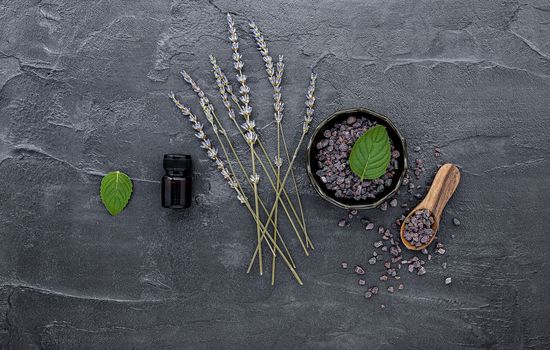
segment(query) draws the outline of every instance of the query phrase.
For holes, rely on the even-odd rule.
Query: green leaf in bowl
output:
[[[349,159],[349,164],[352,171],[361,178],[361,182],[365,179],[371,180],[379,178],[384,175],[391,159],[391,149],[390,140],[386,128],[381,125],[377,125],[368,130],[354,143]]]
[[[100,194],[101,199],[106,208],[112,216],[119,214],[126,206],[132,194],[133,187],[131,179],[125,174],[119,171],[111,172],[105,175],[101,181]]]

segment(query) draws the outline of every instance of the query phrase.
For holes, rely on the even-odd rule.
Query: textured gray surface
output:
[[[550,6],[549,1],[328,1],[306,2],[256,1],[0,1],[0,310],[0,344],[5,349],[64,349],[301,348],[312,349],[439,348],[550,349],[550,278],[548,226],[550,215],[550,166],[548,156],[550,133]],[[186,66],[217,102],[206,57],[213,52],[227,71],[229,55],[224,13],[233,12],[243,38],[246,19],[254,19],[266,35],[274,54],[285,53],[287,74],[283,83],[287,130],[298,124],[310,68],[319,75],[318,119],[342,107],[364,106],[392,117],[411,145],[421,145],[431,175],[435,168],[432,146],[441,145],[444,159],[460,165],[464,178],[444,217],[441,237],[448,249],[446,273],[435,264],[422,279],[404,275],[405,291],[366,302],[354,276],[338,268],[342,260],[365,263],[375,234],[365,234],[357,220],[344,230],[335,225],[346,213],[320,201],[307,182],[301,160],[297,167],[312,235],[317,249],[311,257],[296,256],[306,286],[298,287],[282,268],[276,288],[271,287],[267,276],[245,275],[245,266],[252,251],[253,227],[244,212],[199,149],[188,125],[184,124],[166,96],[173,89],[197,111],[198,104],[177,73]],[[160,209],[159,196],[162,154],[170,152],[188,152],[196,158],[196,204],[191,210],[180,212]],[[97,195],[101,174],[118,168],[134,178],[135,192],[128,208],[116,218],[108,216]],[[270,123],[270,90],[257,53],[247,36],[243,49],[259,126]],[[389,223],[400,210],[361,212],[379,223]],[[453,216],[462,219],[460,228],[450,225]],[[448,274],[454,279],[449,287],[442,282]]]

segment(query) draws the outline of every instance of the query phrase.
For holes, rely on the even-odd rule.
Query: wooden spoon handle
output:
[[[423,206],[431,210],[437,221],[439,223],[442,213],[447,203],[455,191],[460,181],[460,171],[455,165],[448,163],[442,166],[438,171],[430,188],[430,189],[423,202]]]

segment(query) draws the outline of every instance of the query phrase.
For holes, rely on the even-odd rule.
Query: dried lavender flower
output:
[[[240,99],[244,106],[239,110],[246,122],[250,122],[250,116],[253,108],[249,105],[250,101],[250,89],[247,84],[247,78],[243,71],[244,64],[242,61],[242,56],[239,51],[239,46],[238,37],[233,19],[229,13],[227,15],[227,19],[230,35],[229,39],[231,43],[232,55],[234,63],[234,67],[237,72],[236,79],[241,84],[239,91],[241,96]],[[246,141],[250,147],[250,154],[252,169],[252,176],[256,177],[256,169],[254,151],[254,145],[258,138],[257,134],[253,130],[249,130],[245,135]],[[262,250],[261,248],[263,237],[260,233],[260,227],[257,222],[257,229],[258,243],[257,248],[260,267],[260,274],[262,274]],[[254,201],[256,216],[259,217],[259,196],[256,182],[252,182],[254,194]],[[274,283],[274,270],[272,273],[272,283]],[[270,215],[270,220],[273,220]],[[275,221],[278,219],[275,216]]]
[[[245,105],[242,111],[241,111],[246,120],[248,120],[253,109],[249,106],[250,98],[249,94],[250,90],[247,84],[247,77],[243,73],[244,64],[242,61],[242,56],[239,51],[239,46],[238,37],[234,22],[230,14],[228,12],[227,17],[227,21],[229,29],[230,34],[231,48],[233,52],[232,56],[234,63],[234,67],[237,72],[237,80],[241,85],[239,91],[241,95],[240,101]]]
[[[306,114],[304,118],[303,129],[304,134],[308,132],[311,123],[313,119],[314,109],[315,98],[314,94],[315,90],[316,80],[317,77],[316,74],[312,73],[310,79],[310,84],[307,91],[306,102],[307,109],[306,110]]]

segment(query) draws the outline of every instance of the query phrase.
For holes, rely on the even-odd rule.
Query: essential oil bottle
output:
[[[192,198],[192,160],[190,155],[180,154],[165,154],[163,161],[163,166],[166,172],[162,179],[162,206],[166,208],[171,208],[175,209],[188,208],[191,206]]]

